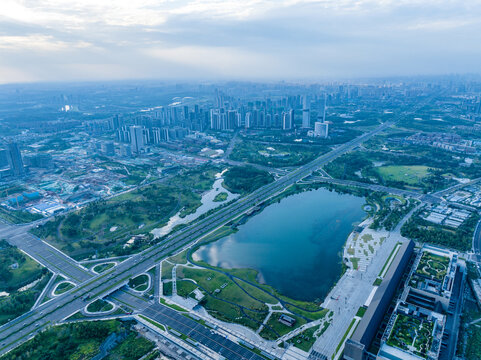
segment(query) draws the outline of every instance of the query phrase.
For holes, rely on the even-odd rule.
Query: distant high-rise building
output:
[[[165,142],[169,141],[169,133],[168,128],[164,127],[162,128],[153,127],[155,128],[152,128],[152,140],[154,144],[160,144],[161,142]]]
[[[233,110],[229,110],[227,113],[227,124],[226,128],[230,130],[234,129],[236,125],[237,113],[237,111]]]
[[[136,153],[137,154],[141,153],[141,152],[144,147],[144,136],[143,127],[135,125],[136,126],[130,126],[130,136],[132,152]]]
[[[248,129],[252,126],[251,121],[251,113],[249,112],[248,111],[245,115],[245,128]]]
[[[127,157],[131,157],[132,155],[132,153],[131,146],[127,144],[122,144],[120,148],[120,152],[121,156]]]
[[[119,129],[120,125],[120,122],[119,115],[114,115],[110,120],[110,126],[111,130],[115,130]]]
[[[289,110],[288,112],[284,112],[282,116],[282,126],[283,130],[288,130],[292,129],[293,121],[293,110]]]
[[[25,170],[20,150],[17,143],[8,143],[7,154],[7,158],[12,174],[17,177],[25,175]]]
[[[324,100],[323,105],[321,109],[320,114],[318,114],[318,121],[320,120],[324,123],[326,119],[326,113],[327,99],[327,95],[324,95]],[[322,118],[320,119],[319,120],[319,115],[322,115]]]
[[[114,156],[115,154],[115,147],[113,142],[112,141],[108,141],[101,144],[101,149],[104,154],[108,156]]]
[[[303,99],[302,121],[302,128],[310,128],[310,107],[309,100],[307,96],[304,96]]]
[[[328,136],[328,123],[317,121],[319,122],[315,122],[314,135],[314,136],[318,137],[327,138]]]

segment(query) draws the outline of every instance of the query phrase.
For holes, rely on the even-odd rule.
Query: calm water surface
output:
[[[212,265],[227,268],[250,268],[258,270],[262,281],[274,287],[287,296],[297,299],[308,300],[323,299],[341,274],[341,254],[343,246],[355,223],[359,223],[366,216],[361,206],[366,202],[362,198],[321,189],[294,195],[284,199],[280,203],[269,206],[240,227],[237,233],[199,248],[194,255],[194,259],[204,260]]]

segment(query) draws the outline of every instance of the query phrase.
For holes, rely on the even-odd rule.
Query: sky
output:
[[[232,80],[316,80],[342,78],[448,74],[481,73],[481,0],[190,0],[0,0],[0,83],[48,81],[107,80],[133,79]]]

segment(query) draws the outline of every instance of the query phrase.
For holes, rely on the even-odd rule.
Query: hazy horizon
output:
[[[79,3],[72,0],[3,0],[0,7],[0,83],[131,80],[183,80],[312,81],[337,78],[358,78],[481,73],[481,49],[477,44],[481,26],[481,4],[474,0],[461,3],[455,1],[415,0],[396,1],[376,0],[311,1],[305,0],[259,1],[157,1],[153,0],[117,1],[114,7],[104,0],[86,0]]]

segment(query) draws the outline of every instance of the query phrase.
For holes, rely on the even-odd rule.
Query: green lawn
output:
[[[321,329],[321,324],[307,329],[289,340],[288,342],[292,344],[296,347],[308,353],[315,341],[326,331],[330,324],[329,322],[325,322]]]
[[[290,327],[279,322],[279,319],[282,313],[273,313],[269,319],[267,323],[267,327],[273,330],[280,336],[282,336],[301,326],[306,323],[306,320],[287,313],[285,314],[297,320],[294,326]],[[267,331],[261,331],[260,335],[268,340],[272,340],[276,339],[271,337],[273,336],[272,331],[265,330]]]
[[[101,312],[105,312],[109,311],[113,309],[113,305],[110,303],[102,299],[97,299],[97,300],[87,306],[87,311],[93,313]]]
[[[169,304],[162,298],[160,298],[160,302],[166,306],[167,306],[177,311],[182,312],[188,312],[188,311],[181,307],[177,305],[173,304]]]
[[[197,287],[195,284],[189,281],[177,281],[177,294],[180,296],[184,297],[188,297]]]
[[[161,324],[145,316],[141,315],[139,315],[140,317],[141,318],[155,326],[160,329],[164,331],[166,331],[165,327]]]
[[[111,262],[107,263],[106,263],[95,265],[92,270],[100,274],[101,273],[106,271],[115,266],[115,263]]]
[[[229,226],[222,226],[222,227],[202,238],[202,243],[206,243],[218,240],[231,234],[235,232],[236,230]]]
[[[185,250],[167,259],[168,260],[173,263],[180,264],[186,264],[187,262],[187,254],[189,250]]]
[[[207,270],[193,269],[182,267],[178,269],[178,276],[188,279],[195,280],[201,287],[205,289],[211,294],[223,299],[251,309],[266,310],[266,306],[261,302],[255,300],[247,295],[244,291],[225,275],[213,270]],[[243,282],[241,283],[245,290],[254,288]],[[265,298],[274,303],[273,299],[266,296]],[[255,294],[259,294],[260,290],[256,289]]]
[[[75,286],[75,285],[69,282],[61,282],[56,288],[54,292],[54,295],[60,295],[74,288]]]
[[[376,169],[380,176],[386,181],[403,182],[407,184],[415,186],[419,185],[422,180],[429,176],[429,167],[420,165],[405,166],[401,165],[392,165],[388,166],[384,166],[378,167]]]
[[[318,311],[312,312],[301,310],[303,309],[296,308],[290,305],[286,305],[286,308],[289,310],[305,317],[312,320],[316,320],[324,318],[329,311],[326,307],[326,309],[316,306]]]
[[[213,270],[199,269],[193,269],[185,267],[179,267],[177,275],[179,279],[185,278],[195,280],[198,285],[209,293],[201,303],[211,315],[223,321],[234,322],[248,327],[252,329],[257,329],[267,314],[268,309],[264,302],[258,301],[249,296],[237,285],[225,275]],[[259,299],[268,300],[272,303],[275,303],[271,297],[258,294],[261,291],[243,282],[241,285],[246,291],[252,291]],[[181,291],[184,296],[186,292],[194,290],[195,286],[192,282],[186,290],[182,289]],[[242,312],[241,307],[246,308],[245,313]],[[179,284],[184,284],[178,280],[178,292],[179,290]]]
[[[163,295],[166,296],[172,296],[172,282],[168,281],[170,282],[164,282],[163,285]]]
[[[168,262],[164,261],[162,262],[161,275],[162,279],[172,279],[172,270],[174,266],[174,265]]]
[[[145,291],[148,289],[149,283],[149,276],[145,274],[143,274],[129,280],[128,284],[131,289],[138,291]]]

